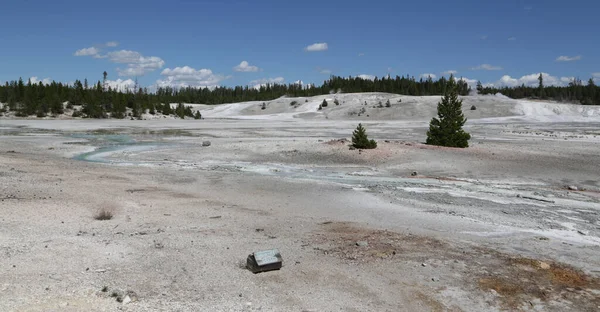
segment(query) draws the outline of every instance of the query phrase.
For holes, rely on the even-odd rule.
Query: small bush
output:
[[[475,105],[472,105],[470,109],[471,110],[476,110],[477,109]]]
[[[83,113],[79,110],[75,110],[74,112],[73,110],[72,117],[82,117],[83,115]]]
[[[73,109],[74,106],[73,105],[71,102],[68,102],[66,108],[69,109]]]
[[[194,114],[194,119],[198,119],[197,120],[202,118],[202,116],[200,112],[201,111],[196,111],[195,116]]]
[[[99,221],[110,220],[113,218],[114,214],[114,210],[109,208],[102,208],[98,210],[94,216],[94,219]]]
[[[321,107],[327,107],[328,106],[328,102],[324,99],[321,105]]]
[[[318,108],[318,110],[322,110],[322,104],[320,104]]]
[[[305,103],[309,102],[308,101],[308,99],[305,99]]]
[[[358,127],[356,129],[353,133],[352,142],[352,146],[359,149],[373,149],[377,147],[377,143],[373,140],[369,140],[367,135],[366,133],[366,129],[359,123]]]
[[[266,103],[263,102],[261,108],[261,110],[265,110],[266,108]]]
[[[290,104],[290,106],[295,106],[299,103],[296,101],[292,101]]]
[[[389,99],[388,99],[385,105],[385,107],[389,108],[390,106],[391,108],[391,104]]]
[[[334,102],[335,105],[338,106],[341,104],[339,102],[338,99],[335,99]]]

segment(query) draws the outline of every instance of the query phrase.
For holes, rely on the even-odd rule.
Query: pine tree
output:
[[[467,122],[462,112],[462,100],[459,100],[456,88],[457,87],[452,84],[446,94],[438,104],[437,110],[438,118],[432,118],[427,136],[426,144],[450,147],[458,147],[463,148],[468,147],[468,140],[472,137],[461,128]]]
[[[328,101],[327,103],[326,99],[324,99],[321,105],[321,107],[327,107],[328,105]]]
[[[194,114],[194,119],[198,119],[197,120],[202,118],[202,116],[200,112],[201,111],[196,111],[195,116]]]
[[[539,83],[538,90],[538,95],[541,99],[545,98],[545,92],[543,82],[543,77],[541,72],[538,78]]]
[[[366,133],[366,129],[361,125],[363,124],[359,123],[358,127],[354,130],[352,140],[352,146],[356,148],[363,149],[373,149],[377,147],[377,143],[373,140],[369,140],[367,135]]]

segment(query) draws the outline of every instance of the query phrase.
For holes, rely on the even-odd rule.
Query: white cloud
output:
[[[233,68],[235,72],[256,72],[260,70],[260,68],[256,66],[251,65],[246,61],[242,61],[241,63]]]
[[[293,84],[302,86],[303,84],[304,86],[304,82],[302,80],[298,80],[293,83]]]
[[[511,41],[515,41],[516,39],[516,37],[509,37],[508,40]]]
[[[165,63],[160,57],[153,56],[147,57],[144,56],[137,51],[121,50],[107,53],[107,56],[111,62],[123,64],[128,64],[126,69],[117,68],[118,76],[142,76],[150,72],[154,71],[163,67]]]
[[[275,78],[264,78],[250,81],[249,84],[253,86],[255,89],[259,89],[260,87],[269,85],[278,84],[282,84],[286,81],[283,77],[277,77]]]
[[[107,87],[109,87],[114,90],[124,91],[133,90],[135,86],[135,81],[131,79],[124,80],[120,79],[116,79],[118,80],[106,80]]]
[[[498,66],[494,66],[489,64],[481,64],[481,65],[471,68],[471,70],[502,70],[502,67]]]
[[[326,43],[315,43],[313,44],[308,46],[304,48],[305,51],[310,52],[324,51],[328,50],[328,44]]]
[[[328,69],[319,69],[319,73],[322,74],[331,75],[332,73],[332,71]]]
[[[111,41],[104,44],[108,47],[116,47],[120,44],[119,43],[115,41]]]
[[[29,81],[33,84],[38,84],[40,82],[45,85],[48,85],[52,83],[52,79],[48,78],[45,78],[41,80],[37,79],[39,78],[35,76],[31,77],[30,76]]]
[[[162,71],[161,75],[165,77],[164,79],[155,81],[158,87],[173,87],[177,88],[186,87],[203,87],[213,88],[219,85],[221,81],[230,78],[223,75],[215,74],[209,69],[201,69],[197,70],[188,66],[183,67],[177,67],[173,69],[167,68]]]
[[[590,74],[595,78],[600,78],[600,72],[597,72],[595,73]]]
[[[440,73],[444,76],[455,75],[459,72],[455,70],[448,70]]]
[[[577,61],[582,59],[582,56],[580,55],[576,55],[578,56],[569,57],[571,56],[560,56],[555,60],[558,62],[564,62]]]
[[[436,79],[438,77],[434,74],[428,73],[423,73],[425,74],[421,74],[419,77],[424,79],[428,79],[430,76],[432,79]]]
[[[95,47],[88,47],[90,48],[85,48],[78,50],[73,54],[76,56],[97,56],[100,51]]]
[[[375,76],[373,75],[363,74],[361,74],[356,77],[367,80],[374,80],[375,78]]]
[[[539,85],[538,77],[541,73],[535,73],[523,76],[519,78],[514,78],[508,75],[504,75],[497,82],[485,85],[489,85],[497,87],[513,87],[522,85],[534,87]],[[543,83],[546,86],[565,86],[575,78],[573,77],[560,77],[553,76],[547,73],[542,73]]]

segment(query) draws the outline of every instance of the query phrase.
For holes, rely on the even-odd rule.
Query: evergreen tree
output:
[[[462,112],[462,100],[458,100],[458,96],[455,85],[450,85],[447,93],[438,104],[437,110],[438,118],[432,118],[427,136],[426,144],[450,147],[458,147],[463,148],[468,147],[468,140],[472,137],[461,128],[467,122]]]
[[[476,89],[479,94],[482,93],[483,89],[483,87],[481,81],[477,81],[476,88]]]
[[[197,120],[202,118],[202,116],[200,112],[201,111],[196,111],[195,116],[194,114],[194,119],[198,119]]]
[[[327,103],[326,99],[324,99],[321,105],[321,107],[327,107],[328,105],[328,101]]]
[[[543,82],[543,77],[541,72],[538,78],[539,83],[538,90],[538,96],[543,99],[544,97],[545,99],[545,92]]]
[[[377,147],[377,143],[373,140],[369,140],[367,135],[366,133],[366,129],[361,125],[363,124],[359,123],[358,127],[354,130],[352,140],[352,146],[356,148],[363,149],[373,149]]]

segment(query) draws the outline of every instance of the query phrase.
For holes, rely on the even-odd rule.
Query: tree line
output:
[[[18,117],[36,115],[40,117],[64,113],[63,103],[67,102],[67,110],[76,106],[81,109],[73,111],[74,116],[94,118],[125,118],[127,113],[138,119],[144,111],[152,114],[159,113],[184,117],[202,117],[193,113],[190,107],[179,105],[174,109],[169,103],[222,104],[249,101],[269,101],[283,96],[298,97],[307,97],[338,92],[354,93],[359,92],[382,92],[417,96],[445,94],[451,84],[459,95],[468,95],[471,90],[466,81],[458,79],[452,84],[453,77],[434,80],[430,77],[418,80],[413,77],[401,76],[366,79],[359,77],[347,77],[332,76],[319,86],[296,84],[267,84],[256,87],[242,86],[230,87],[202,88],[188,87],[184,88],[158,87],[152,92],[136,85],[132,88],[124,90],[111,88],[106,82],[107,73],[103,72],[103,80],[89,85],[87,79],[77,80],[71,85],[53,81],[47,85],[41,82],[33,83],[30,79],[26,82],[21,79],[0,85],[0,103],[7,103],[1,108],[5,111],[14,111]],[[584,104],[600,104],[600,91],[591,78],[586,86],[579,80],[575,80],[566,87],[544,86],[541,74],[539,88],[522,86],[511,88],[503,88],[483,87],[479,82],[477,88],[480,94],[491,94],[500,93],[513,98],[529,98],[533,97],[563,101],[578,101]]]
[[[521,85],[522,86],[497,88],[493,87],[483,87],[480,81],[477,85],[478,94],[493,94],[500,93],[511,98],[517,99],[528,98],[545,99],[563,102],[579,103],[585,105],[600,105],[600,87],[594,84],[594,80],[590,78],[586,85],[578,78],[573,79],[567,86],[545,86],[541,73],[538,78],[539,83],[537,87]]]
[[[30,79],[26,82],[21,79],[0,85],[0,103],[5,103],[3,111],[14,111],[18,117],[35,115],[39,117],[62,114],[64,110],[63,102],[67,102],[67,110],[76,106],[82,108],[74,111],[74,117],[105,118],[124,118],[128,110],[133,117],[140,117],[143,112],[153,114],[157,112],[168,115],[200,117],[192,114],[191,108],[180,105],[174,110],[168,103],[187,103],[218,104],[251,101],[269,101],[283,96],[306,97],[327,94],[334,92],[384,92],[411,95],[443,95],[449,82],[443,77],[435,81],[431,78],[417,80],[413,77],[386,77],[370,79],[364,79],[360,77],[345,77],[332,76],[320,86],[296,84],[266,84],[256,88],[247,86],[204,88],[187,87],[183,88],[159,87],[153,92],[138,86],[125,90],[111,88],[106,82],[107,75],[104,71],[103,80],[89,85],[87,78],[83,81],[77,80],[71,85],[53,81],[47,85],[41,82],[33,83]],[[470,88],[466,82],[459,80],[457,89],[461,95],[469,94]]]

